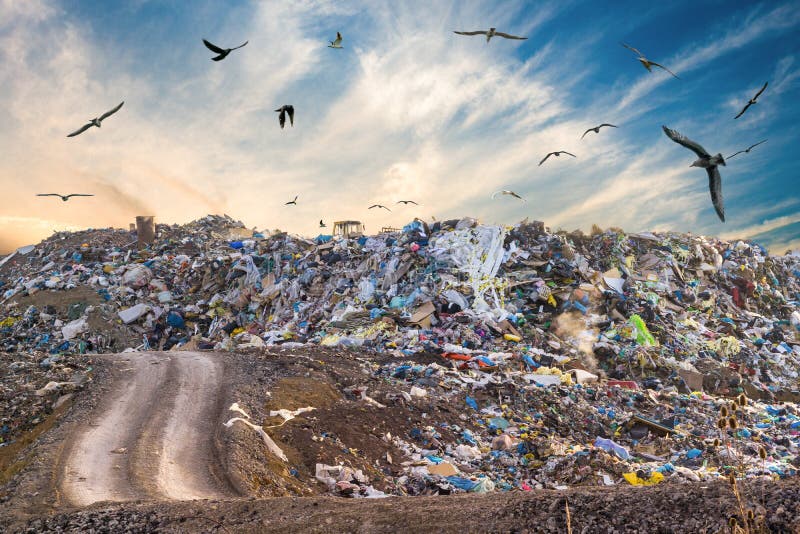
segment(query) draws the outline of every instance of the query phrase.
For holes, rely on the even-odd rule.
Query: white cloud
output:
[[[786,56],[779,61],[773,74],[772,91],[777,94],[781,94],[797,86],[796,80],[800,79],[800,68],[795,67],[795,56]]]
[[[665,81],[646,72],[630,91],[620,84],[587,106],[576,106],[582,82],[594,73],[593,50],[602,32],[565,43],[542,39],[540,30],[566,8],[556,3],[539,6],[534,17],[519,17],[523,4],[492,5],[472,2],[370,3],[350,4],[322,1],[253,3],[220,20],[216,26],[193,29],[186,47],[164,47],[144,71],[139,55],[147,51],[127,49],[93,32],[90,24],[45,3],[0,1],[0,118],[0,140],[12,150],[0,164],[0,175],[7,187],[2,209],[7,215],[80,226],[124,226],[144,211],[165,222],[185,221],[212,212],[227,212],[249,224],[316,235],[318,220],[362,219],[372,231],[386,225],[400,226],[416,216],[443,218],[474,214],[490,222],[513,222],[529,215],[555,226],[615,225],[635,230],[673,226],[689,230],[714,219],[703,172],[687,167],[692,157],[653,128],[659,143],[643,149],[651,139],[634,139],[627,123],[667,98],[649,94]],[[797,16],[781,7],[757,16],[699,49],[673,57],[675,69],[699,69],[739,46],[797,23]],[[531,37],[524,42],[456,36],[451,30],[489,26]],[[65,134],[122,99],[127,104],[101,127],[69,140]],[[82,203],[46,203],[32,194],[43,191],[87,190],[99,196]],[[200,37],[229,47],[249,39],[249,44],[220,63],[211,62]],[[274,109],[287,102],[296,106],[295,126],[280,130]],[[514,189],[530,200],[527,204],[488,197],[496,189]],[[579,138],[584,129],[606,120],[622,127]],[[570,150],[579,158],[552,158],[540,167],[537,162],[551,150]],[[778,63],[786,85],[796,78],[790,58]],[[325,47],[338,28],[345,34],[343,51]],[[699,135],[714,127],[698,116],[680,125],[702,126]],[[392,213],[365,209],[372,203],[388,204]],[[421,207],[395,205],[403,197],[421,202]],[[536,51],[522,61],[516,53],[522,46]],[[300,198],[295,208],[282,205],[297,194]]]
[[[740,238],[748,238],[780,229],[786,226],[800,222],[800,213],[793,214],[779,217],[772,219],[766,220],[760,223],[735,230],[721,233],[720,238],[730,240]]]

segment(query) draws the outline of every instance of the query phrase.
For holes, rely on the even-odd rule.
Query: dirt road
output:
[[[214,426],[219,418],[219,398],[222,371],[220,362],[214,355],[189,352],[118,355],[123,377],[115,392],[109,393],[74,439],[72,446],[67,452],[61,483],[63,494],[70,503],[81,507],[100,501],[128,501],[148,498],[178,500],[225,498],[233,495],[228,484],[215,468]]]

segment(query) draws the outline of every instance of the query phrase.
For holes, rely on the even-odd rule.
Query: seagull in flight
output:
[[[728,159],[730,159],[741,153],[748,153],[755,147],[767,141],[767,139],[766,139],[759,142],[748,147],[747,149],[738,151],[727,158]]]
[[[95,195],[91,194],[72,194],[64,195],[53,193],[47,194],[37,194],[37,196],[45,197],[48,196],[55,196],[61,198],[64,202],[68,201],[70,197],[91,197]]]
[[[388,207],[378,204],[376,204],[371,206],[367,209],[380,208],[386,209],[386,210],[391,212],[391,211]]]
[[[611,127],[618,128],[615,125],[607,123],[603,123],[595,127],[587,129],[583,134],[581,137],[582,140],[584,138],[586,134],[592,131],[596,133],[600,133],[599,132],[602,127]]]
[[[621,43],[624,47],[632,51],[638,55],[638,59],[646,69],[650,72],[652,72],[652,66],[658,67],[664,70],[669,73],[677,79],[681,79],[678,76],[666,67],[658,63],[648,60],[641,52],[634,48],[624,43]]]
[[[124,105],[124,101],[117,106],[111,110],[106,112],[99,117],[92,119],[86,124],[79,129],[67,135],[67,137],[73,137],[78,135],[82,133],[92,126],[101,127],[101,122],[105,119],[117,112]]]
[[[750,99],[746,105],[739,113],[735,118],[736,120],[743,115],[747,110],[751,106],[757,103],[757,99],[764,91],[768,85],[767,81],[763,86],[757,93],[754,97]]]
[[[569,155],[573,157],[578,157],[573,154],[566,151],[554,151],[556,152],[551,152],[549,153],[540,161],[539,166],[540,166],[552,155],[558,157],[562,154],[565,154]]]
[[[280,126],[283,130],[286,120],[286,114],[288,113],[289,118],[291,126],[293,126],[294,109],[293,105],[284,105],[274,111],[279,112],[279,120]]]
[[[285,203],[285,205],[297,205],[297,202],[298,196],[295,196],[293,200]]]
[[[334,48],[339,48],[339,49],[343,48],[341,44],[342,40],[342,36],[340,32],[337,31],[337,36],[335,40],[330,42],[331,44],[327,47]]]
[[[248,44],[249,41],[246,41],[242,44],[236,47],[232,48],[224,49],[213,44],[207,40],[203,38],[203,42],[208,49],[218,54],[216,57],[210,58],[214,61],[220,61],[229,55],[232,51],[243,47]]]
[[[494,192],[491,197],[493,200],[499,194],[505,195],[509,195],[513,197],[517,198],[523,201],[524,202],[526,202],[526,200],[515,192],[508,190],[500,190],[495,192]]]
[[[327,227],[323,221],[322,218],[319,222],[319,227],[321,228],[325,228]]]
[[[397,204],[401,204],[401,203],[405,205],[411,204],[418,205],[418,203],[412,200],[401,200],[396,203]]]
[[[488,31],[484,30],[474,31],[454,31],[454,33],[461,35],[473,36],[474,35],[486,35],[486,42],[488,43],[492,37],[496,36],[501,37],[508,39],[522,40],[526,40],[527,37],[516,36],[501,32],[497,32],[495,27],[491,27]]]
[[[662,126],[665,133],[671,140],[691,150],[697,154],[698,159],[689,166],[694,167],[701,167],[706,169],[709,180],[709,186],[712,202],[717,214],[721,221],[725,222],[723,200],[721,188],[721,176],[718,169],[718,165],[726,165],[724,158],[719,152],[716,156],[712,156],[699,144],[689,139],[678,132],[670,129],[666,126]]]

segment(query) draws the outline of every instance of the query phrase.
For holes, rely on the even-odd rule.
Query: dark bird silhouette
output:
[[[494,192],[491,197],[493,199],[499,194],[512,196],[523,201],[524,202],[526,202],[526,200],[515,192],[508,190],[501,190]]]
[[[285,203],[285,205],[297,205],[297,202],[298,196],[295,196],[293,200]]]
[[[501,32],[497,32],[495,28],[493,27],[488,30],[489,31],[484,30],[476,31],[454,31],[454,33],[461,35],[473,36],[474,35],[486,35],[486,42],[488,43],[492,37],[496,36],[501,37],[508,39],[522,40],[526,40],[527,37],[516,36]]]
[[[709,180],[709,186],[711,197],[715,210],[721,221],[725,222],[723,200],[721,186],[721,176],[718,169],[718,165],[726,165],[724,158],[720,153],[712,157],[702,146],[680,134],[680,133],[665,126],[662,127],[665,133],[671,140],[691,150],[697,154],[698,159],[690,165],[693,167],[701,167],[706,169]]]
[[[220,61],[229,55],[232,51],[243,47],[248,44],[249,41],[245,41],[242,45],[236,46],[238,47],[224,49],[213,44],[207,40],[203,38],[203,42],[208,49],[218,54],[216,57],[210,58],[214,61]]]
[[[401,204],[401,203],[405,205],[411,204],[418,205],[418,203],[412,200],[401,200],[397,202],[397,204]]]
[[[572,157],[576,157],[575,155],[566,151],[554,151],[556,152],[551,152],[549,153],[540,161],[539,166],[540,166],[552,155],[558,157],[562,154],[566,154],[572,156]]]
[[[326,226],[322,219],[319,222],[319,227],[322,228],[326,228]]]
[[[101,122],[105,119],[117,112],[124,105],[124,101],[117,106],[111,110],[103,114],[99,118],[90,119],[88,123],[83,126],[79,129],[67,135],[67,137],[73,137],[78,135],[82,133],[92,126],[101,127]]]
[[[64,202],[68,201],[70,197],[91,197],[95,195],[91,194],[72,194],[64,195],[51,193],[49,194],[37,194],[36,196],[46,197],[49,196],[53,196],[61,198]]]
[[[584,138],[586,134],[592,131],[596,133],[600,133],[599,132],[602,127],[611,127],[618,128],[615,125],[607,123],[603,123],[595,127],[587,129],[583,134],[581,137],[582,140]]]
[[[274,111],[279,112],[279,123],[281,128],[283,129],[285,125],[286,119],[286,115],[288,114],[291,126],[293,126],[294,110],[293,105],[284,105]]]
[[[652,72],[652,66],[658,67],[664,70],[669,73],[677,79],[680,78],[674,73],[666,67],[658,63],[648,60],[641,52],[634,48],[622,42],[621,45],[637,54],[638,55],[638,59],[646,69],[650,72]]]
[[[343,48],[341,44],[342,40],[342,36],[340,32],[337,31],[337,36],[335,40],[330,42],[331,44],[327,47],[334,48]]]
[[[750,146],[746,149],[738,151],[730,156],[727,157],[728,160],[734,157],[739,154],[744,153],[748,153],[755,147],[767,141],[767,139],[766,139]]]
[[[737,119],[743,115],[747,110],[751,106],[757,103],[758,98],[764,91],[768,85],[767,81],[763,86],[756,94],[753,98],[751,98],[745,106],[734,119]]]
[[[376,204],[371,206],[367,209],[380,208],[386,209],[386,210],[391,212],[391,211],[388,207],[378,204]]]

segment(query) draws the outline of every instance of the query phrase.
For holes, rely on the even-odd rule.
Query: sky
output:
[[[317,236],[319,220],[361,219],[371,234],[386,226],[401,227],[417,216],[426,220],[472,216],[487,224],[513,224],[527,217],[564,230],[619,227],[629,232],[672,230],[732,239],[753,237],[776,253],[800,247],[800,2],[681,1],[654,3],[635,1],[338,1],[316,0],[237,2],[165,0],[97,1],[0,0],[0,254],[47,237],[54,231],[127,226],[138,215],[154,215],[160,223],[184,223],[210,213],[230,215],[249,226]],[[696,155],[665,137],[663,124],[726,156],[764,139],[769,141],[721,166],[726,222],[718,220],[710,200],[706,171],[690,167]],[[455,35],[453,31],[491,28],[528,37],[525,41]],[[626,42],[679,75],[679,80],[658,69],[648,72],[621,43]],[[124,100],[124,108],[97,127],[70,139],[70,132]],[[203,38],[226,48],[250,42],[218,63],[202,43]],[[286,103],[295,106],[295,126],[280,129],[275,109]],[[733,118],[767,80],[768,88],[740,119]],[[35,193],[94,193],[67,202]],[[584,130],[604,122],[618,125],[580,139]],[[565,149],[578,157],[552,157],[540,166],[545,153]],[[490,195],[500,189],[514,190],[527,200]],[[340,30],[343,50],[326,47]],[[382,203],[393,211],[367,208]],[[298,194],[297,206],[283,205]]]

